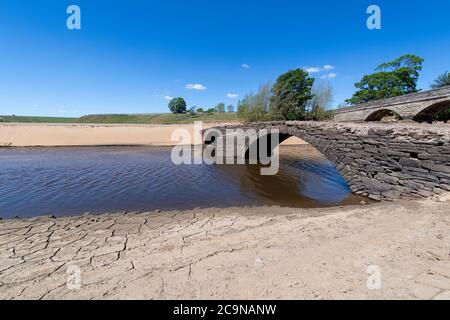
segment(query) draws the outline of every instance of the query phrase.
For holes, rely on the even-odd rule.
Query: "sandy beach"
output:
[[[140,146],[171,146],[175,145],[179,142],[172,140],[172,133],[179,129],[186,130],[194,137],[194,124],[157,125],[93,124],[37,124],[15,123],[8,123],[6,124],[0,124],[0,146],[15,147],[29,147],[40,146],[44,147],[75,146],[103,146],[124,145],[131,146],[135,145]],[[213,123],[206,123],[202,125],[204,129],[220,125],[226,125],[226,123],[217,124]]]
[[[158,125],[139,125],[117,124],[39,124],[17,123],[0,124],[0,147],[53,147],[76,146],[172,146],[176,145],[180,142],[172,139],[172,134],[177,130],[185,130],[194,137],[194,124]],[[295,137],[283,142],[283,145],[297,145],[306,143]],[[219,126],[238,124],[239,123],[203,123],[203,129]],[[193,141],[194,145],[203,143],[199,140],[201,142]]]
[[[0,220],[0,299],[270,299],[450,299],[450,201],[448,194],[437,200],[406,201],[324,209],[298,209],[271,207],[251,208],[202,209],[183,212],[122,213],[61,218],[44,217],[25,220]],[[367,283],[373,269],[379,270],[381,287],[368,289]],[[73,288],[73,270],[79,272],[79,286]]]

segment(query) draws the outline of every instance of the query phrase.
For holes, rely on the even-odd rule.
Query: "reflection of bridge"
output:
[[[384,117],[393,114],[397,114],[404,120],[413,120],[419,122],[432,122],[433,118],[440,112],[450,108],[450,86],[435,90],[421,92],[392,98],[362,104],[347,108],[340,109],[333,111],[333,117],[334,121],[344,122],[349,121],[379,121]]]
[[[354,193],[367,196],[374,199],[389,199],[427,197],[450,190],[450,125],[437,125],[400,123],[394,124],[368,123],[305,122],[268,122],[215,128],[229,138],[235,139],[236,135],[226,135],[226,129],[251,129],[259,130],[268,129],[278,129],[280,134],[280,143],[291,136],[295,136],[309,143],[325,155],[336,167],[347,182]]]

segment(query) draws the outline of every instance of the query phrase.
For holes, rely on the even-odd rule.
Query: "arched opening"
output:
[[[252,145],[246,145],[245,159],[247,160],[259,162],[261,160],[260,156],[271,158],[273,154],[273,150],[278,146],[291,137],[289,134],[284,134],[280,133],[278,136],[278,144],[274,144],[272,138],[272,134],[268,134],[256,140]],[[251,154],[250,150],[253,150],[253,154]],[[256,159],[255,159],[251,156],[256,156]],[[263,150],[260,149],[263,148]]]
[[[432,123],[435,121],[442,121],[446,123],[450,120],[450,100],[434,104],[426,108],[416,115],[413,120],[420,123],[425,122]]]
[[[226,167],[222,170],[242,170],[242,189],[247,189],[250,184],[250,190],[258,190],[262,192],[256,196],[262,196],[275,202],[279,199],[283,199],[292,206],[313,206],[345,204],[358,204],[362,201],[370,201],[365,197],[352,192],[351,182],[345,174],[344,166],[338,164],[337,158],[330,156],[330,152],[324,152],[320,142],[316,139],[307,135],[300,136],[279,132],[279,142],[276,146],[271,141],[271,134],[261,137],[250,145],[245,146],[249,149],[245,152],[246,164],[238,169],[232,166]],[[278,153],[279,170],[276,175],[263,176],[260,172],[260,166],[270,167],[262,164],[259,157],[261,151],[264,157],[273,157],[275,147],[279,147]],[[256,148],[257,159],[252,158],[248,152],[251,147]]]
[[[374,112],[367,117],[365,121],[374,122],[376,121],[381,122],[395,122],[403,119],[402,118],[398,113],[397,113],[389,109],[382,109]]]
[[[306,145],[309,144],[305,141],[297,137],[293,136],[280,143],[280,146],[293,146],[302,145]]]
[[[341,156],[329,143],[332,139],[311,135],[305,130],[291,130],[290,126],[281,126],[277,128],[276,137],[273,139],[275,133],[271,132],[272,127],[255,129],[249,128],[240,129],[236,127],[234,132],[223,132],[223,129],[205,130],[204,137],[205,147],[211,143],[214,149],[210,156],[213,159],[220,155],[220,163],[234,164],[235,163],[247,166],[258,166],[262,168],[272,169],[277,167],[276,163],[280,160],[280,154],[274,154],[274,150],[279,146],[278,150],[284,147],[303,147],[310,148],[306,152],[313,165],[306,164],[305,168],[317,168],[316,173],[320,172],[324,175],[319,174],[315,176],[322,181],[329,181],[331,185],[339,185],[344,192],[348,192],[356,197],[369,195],[356,185],[350,174],[350,169],[348,165],[344,165],[340,160]],[[306,150],[291,152],[291,158],[286,161],[296,163],[295,157],[300,154],[303,156]],[[224,153],[215,153],[216,148],[223,148]],[[259,129],[267,132],[261,134],[257,134]],[[322,165],[316,166],[318,158]],[[227,162],[233,157],[234,161]],[[305,162],[298,166],[300,167],[305,164]],[[290,143],[283,144],[285,141]],[[334,177],[331,179],[326,177]]]

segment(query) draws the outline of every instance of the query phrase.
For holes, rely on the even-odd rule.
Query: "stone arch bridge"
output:
[[[372,123],[301,122],[293,122],[269,122],[248,124],[237,126],[216,127],[214,131],[220,132],[225,139],[236,139],[236,135],[229,136],[229,130],[242,129],[235,132],[244,132],[249,129],[260,130],[265,129],[269,130],[274,129],[279,130],[280,143],[293,135],[309,143],[317,149],[336,167],[355,194],[364,195],[376,200],[387,200],[411,198],[430,197],[450,190],[450,125],[443,124],[439,125],[399,123],[392,124]]]
[[[333,120],[338,122],[359,121],[357,122],[368,121],[378,121],[387,116],[393,114],[397,114],[404,120],[412,120],[418,122],[432,122],[434,117],[440,112],[450,108],[450,85],[439,89],[427,91],[391,98],[371,102],[333,111]]]

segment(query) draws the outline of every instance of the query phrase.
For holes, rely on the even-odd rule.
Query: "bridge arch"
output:
[[[215,128],[223,134],[224,139],[229,136],[225,135],[229,128],[232,132],[237,129],[244,130],[252,129],[260,132],[275,129],[280,132],[280,142],[292,136],[297,137],[307,142],[318,150],[333,164],[355,194],[367,196],[375,200],[407,198],[427,197],[450,190],[450,170],[448,166],[450,159],[450,127],[444,126],[433,127],[409,124],[402,124],[394,126],[380,125],[376,123],[364,124],[350,123],[289,121],[287,122],[275,122],[253,123]],[[241,150],[238,154],[242,157],[247,150]],[[233,139],[237,137],[230,135]]]
[[[396,112],[390,109],[379,109],[381,110],[377,110],[368,115],[365,120],[367,122],[372,122],[381,121],[383,118],[388,117],[395,117],[400,120],[402,120],[402,117]]]
[[[310,133],[309,130],[299,130],[284,124],[272,128],[268,126],[264,129],[275,129],[279,130],[279,140],[277,145],[271,145],[271,137],[272,133],[268,133],[265,140],[269,143],[266,146],[265,155],[270,157],[274,149],[279,146],[285,141],[292,137],[296,137],[308,143],[323,155],[335,168],[339,173],[350,189],[353,193],[360,195],[371,197],[370,193],[364,191],[359,184],[359,182],[351,172],[351,166],[342,161],[343,158],[341,153],[339,152],[334,140],[326,137],[322,138]],[[250,159],[249,151],[250,146],[246,145],[245,156],[246,160]],[[257,144],[258,155],[259,155],[260,141],[261,137],[254,142]],[[255,161],[260,159],[251,159]],[[373,198],[378,200],[375,196]]]
[[[450,110],[450,99],[431,104],[420,111],[417,115],[413,117],[413,121],[420,122],[425,122],[432,123],[435,119],[438,114],[446,110]]]
[[[264,156],[271,157],[275,148],[279,146],[285,141],[292,137],[296,137],[285,133],[280,133],[278,136],[278,144],[274,145],[272,143],[272,133],[268,133],[267,135],[263,136],[266,144],[265,145]],[[258,161],[259,160],[260,150],[261,137],[260,136],[257,140],[252,143],[254,144],[246,145],[245,155],[244,155],[246,160],[249,160],[251,156],[250,154],[250,150],[255,144],[256,146],[257,154],[255,155],[259,158],[257,159],[250,159]]]

